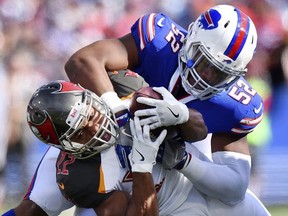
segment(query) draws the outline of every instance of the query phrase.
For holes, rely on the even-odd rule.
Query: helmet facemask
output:
[[[185,46],[185,42],[183,46],[179,53],[178,60],[179,69],[182,81],[182,85],[186,92],[194,96],[199,99],[203,100],[208,99],[214,95],[226,89],[236,80],[242,75],[245,74],[245,71],[233,71],[229,68],[222,64],[210,54],[207,48],[203,44],[199,43],[190,44],[190,46]]]
[[[90,91],[86,90],[84,92],[83,101],[75,103],[68,116],[66,120],[66,124],[70,126],[66,133],[62,135],[59,139],[60,143],[65,150],[66,151],[71,153],[77,158],[83,159],[91,157],[96,154],[116,144],[116,140],[119,134],[119,129],[115,119],[114,115],[106,104],[98,97]],[[90,116],[94,108],[94,112],[99,112],[97,116],[98,120],[98,125],[97,130],[93,136],[88,141],[84,143],[80,143],[72,141],[74,136],[81,133],[81,131],[86,122],[91,121]],[[93,121],[96,115],[96,113],[92,120]]]

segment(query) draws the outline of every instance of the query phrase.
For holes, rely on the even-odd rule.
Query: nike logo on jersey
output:
[[[136,149],[135,149],[141,157],[140,161],[144,161],[145,159],[145,158],[141,152],[140,152]]]
[[[63,189],[65,188],[63,183],[59,183],[57,182],[58,185],[61,190],[65,190]]]
[[[254,111],[257,115],[261,110],[263,104],[262,103],[262,101],[259,107],[260,108],[255,109],[257,108],[254,108]]]
[[[176,119],[177,118],[179,117],[179,113],[177,114],[175,114],[171,108],[167,107],[168,109]]]
[[[164,26],[163,22],[164,18],[163,16],[157,23],[157,24],[159,27],[163,27]]]

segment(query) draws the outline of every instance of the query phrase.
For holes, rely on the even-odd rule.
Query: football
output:
[[[141,88],[134,93],[131,99],[130,107],[129,110],[132,118],[134,117],[134,113],[138,110],[150,108],[151,107],[144,104],[139,103],[135,100],[139,97],[145,97],[157,99],[163,100],[162,95],[155,91],[154,91],[152,87],[144,87],[142,88]]]
[[[132,119],[134,117],[134,113],[138,110],[144,109],[151,108],[150,106],[143,104],[137,102],[136,99],[139,97],[147,97],[156,99],[163,100],[163,98],[161,94],[155,91],[154,91],[152,87],[143,87],[135,92],[132,97],[131,99],[130,108],[129,108],[131,115]],[[165,128],[169,131],[168,132],[166,139],[174,136],[178,131],[177,126],[171,126],[167,127],[163,127],[155,129],[151,131],[152,139],[153,140],[157,137],[158,137],[162,130]]]
[[[152,107],[150,106],[136,102],[138,101],[135,100],[139,97],[145,97],[162,100],[162,95],[155,91],[154,91],[152,87],[143,87],[135,92],[132,97],[129,110],[130,110],[131,118],[135,117],[134,116],[134,113],[138,110],[150,108]],[[157,138],[161,132],[163,128],[158,128],[151,131],[151,135],[152,140],[155,140],[156,136]]]

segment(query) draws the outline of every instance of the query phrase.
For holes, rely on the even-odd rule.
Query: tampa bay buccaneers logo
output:
[[[64,82],[59,82],[60,86],[59,85],[59,90],[58,90],[54,92],[59,92],[57,93],[61,92],[63,93],[75,91],[83,91],[84,89],[79,85],[73,83],[62,81]]]
[[[217,10],[211,9],[202,14],[200,20],[199,18],[199,23],[202,28],[206,30],[209,30],[214,29],[218,27],[218,23],[221,18],[221,15]]]
[[[42,119],[42,120],[36,123],[35,120],[38,121],[35,119],[30,119],[32,118],[28,115],[27,121],[33,133],[41,140],[46,143],[48,143],[59,144],[58,137],[53,124],[46,111],[42,111],[41,115]],[[38,115],[37,114],[36,112],[34,116]],[[40,111],[35,111],[38,112]]]

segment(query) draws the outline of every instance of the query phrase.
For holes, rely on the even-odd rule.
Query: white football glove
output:
[[[188,107],[184,104],[178,101],[166,88],[162,87],[153,87],[153,91],[154,90],[162,95],[163,100],[159,100],[150,98],[141,97],[137,98],[137,102],[151,106],[156,108],[152,108],[135,111],[135,115],[139,117],[145,117],[140,121],[141,125],[145,125],[145,124],[149,125],[151,130],[164,126],[168,126],[180,124],[187,122],[189,118],[189,112]]]
[[[130,123],[131,133],[133,137],[133,143],[131,157],[132,172],[142,172],[140,173],[148,172],[152,173],[153,166],[156,162],[156,158],[159,147],[165,138],[167,134],[167,130],[165,129],[162,131],[155,141],[152,141],[151,138],[150,133],[150,129],[148,125],[141,126],[139,118],[135,116],[133,121],[131,118]]]

